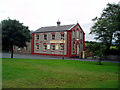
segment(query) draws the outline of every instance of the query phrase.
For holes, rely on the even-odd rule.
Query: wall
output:
[[[104,56],[103,60],[108,61],[120,61],[120,56],[116,55],[107,55],[105,56]]]
[[[83,50],[83,36],[84,32],[83,31],[80,27],[79,25],[75,26],[73,29],[72,27],[72,40],[71,44],[72,48],[71,47],[72,55],[76,55],[77,53],[77,43],[79,46],[79,52],[82,52]],[[73,50],[73,44],[75,44],[75,50]],[[79,37],[77,37],[77,32],[79,35]]]
[[[64,33],[62,32],[48,32],[46,33],[35,33],[34,36],[34,53],[37,54],[51,54],[62,55],[63,53],[63,51],[60,50],[60,43],[63,43],[63,40],[61,40],[61,33]],[[64,48],[64,55],[68,54],[66,53],[67,49],[66,50],[67,46],[67,38],[66,40],[67,36],[67,32],[64,32],[65,36],[64,35],[65,41]],[[58,46],[58,49],[54,51],[51,50],[51,42],[54,42],[55,41],[55,46],[59,45]],[[46,42],[46,45],[50,45],[50,49],[48,49],[45,51],[44,52],[43,47]],[[55,33],[55,40],[53,40],[52,39],[52,33]],[[44,40],[44,34],[47,34],[47,40]],[[36,48],[37,43],[38,44],[40,48],[38,51]],[[36,39],[36,35],[39,35],[39,40]],[[58,42],[59,40],[59,44]]]

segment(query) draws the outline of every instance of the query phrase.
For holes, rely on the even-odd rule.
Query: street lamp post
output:
[[[63,54],[62,59],[64,59],[64,36],[63,39]]]

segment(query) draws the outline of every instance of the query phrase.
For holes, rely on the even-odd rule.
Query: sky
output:
[[[79,23],[85,33],[85,41],[95,41],[94,36],[95,35],[89,35],[90,29],[91,28],[93,24],[92,19],[96,17],[97,15],[98,17],[101,15],[102,11],[106,6],[109,3],[113,3],[118,4],[119,0],[0,0],[0,21],[5,20],[3,19],[8,19],[8,16],[10,19],[14,19],[18,20],[26,26],[28,26],[31,31],[34,31],[41,27],[48,26],[54,26],[58,25],[55,23],[59,20],[61,23],[61,25],[66,25]]]

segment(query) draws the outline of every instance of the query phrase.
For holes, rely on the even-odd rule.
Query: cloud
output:
[[[23,25],[29,26],[30,30],[36,30],[41,27],[46,26],[55,26],[58,19],[60,20],[62,25],[72,24],[76,24],[78,22],[84,30],[87,36],[86,37],[90,38],[89,35],[87,35],[90,31],[90,29],[92,21],[91,21],[94,17],[99,16],[103,9],[106,5],[108,2],[113,3],[113,2],[118,3],[118,0],[0,0],[0,21],[9,17],[12,19],[16,19],[25,24]]]

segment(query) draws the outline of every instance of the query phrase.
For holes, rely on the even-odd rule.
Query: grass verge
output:
[[[2,62],[2,68],[3,88],[118,88],[118,63],[113,63],[103,62],[103,65],[98,65],[97,66],[98,62],[83,61],[65,60],[55,60],[29,59],[12,59],[4,58]]]

